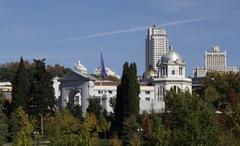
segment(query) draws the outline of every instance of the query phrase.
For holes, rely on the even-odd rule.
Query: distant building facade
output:
[[[113,76],[118,78],[119,80],[120,76],[118,75],[108,67],[105,67],[105,69],[107,76]],[[101,67],[97,67],[94,72],[94,74],[100,76],[101,74]]]
[[[4,99],[9,101],[10,103],[12,100],[12,83],[10,82],[0,82],[0,91],[3,92],[4,98]]]
[[[162,57],[157,65],[157,71],[152,68],[148,69],[144,74],[141,81],[139,81],[140,86],[139,103],[140,109],[140,113],[146,112],[150,112],[153,110],[156,112],[165,112],[165,104],[164,99],[168,90],[174,89],[177,92],[192,92],[192,83],[191,79],[185,77],[185,63],[181,56],[174,50],[170,50],[164,55]],[[65,107],[67,102],[72,101],[73,103],[81,105],[83,113],[83,117],[86,113],[86,110],[88,106],[88,98],[98,98],[103,108],[108,112],[115,112],[110,103],[111,98],[116,98],[117,92],[117,83],[112,81],[104,80],[98,80],[94,77],[87,73],[86,67],[82,64],[78,64],[79,67],[78,70],[72,71],[68,74],[59,80],[61,84],[54,84],[59,86],[59,91],[55,90],[56,92],[61,94],[58,99],[60,108]]]
[[[147,71],[151,66],[156,70],[158,69],[157,64],[158,62],[161,58],[169,49],[169,43],[167,33],[163,26],[158,27],[158,26],[153,25],[150,29],[149,27],[147,34],[145,42],[145,70]]]
[[[160,101],[164,102],[165,94],[166,96],[166,91],[173,90],[177,92],[181,91],[182,92],[187,92],[191,93],[192,91],[192,81],[190,78],[186,78],[185,75],[185,63],[181,56],[174,50],[169,50],[166,54],[162,56],[161,60],[158,65],[158,70],[157,74],[150,69],[146,72],[143,74],[147,74],[150,76],[145,76],[144,78],[145,82],[151,83],[154,87],[155,93],[155,98],[158,100],[156,101]],[[165,109],[165,103],[163,108]]]
[[[206,73],[210,71],[227,72],[237,72],[240,70],[236,67],[228,67],[227,64],[227,55],[226,51],[221,51],[220,47],[218,46],[213,46],[210,52],[206,51],[205,50],[204,61],[205,66],[203,67],[195,67],[193,70],[193,76],[196,77],[202,77],[206,76]]]

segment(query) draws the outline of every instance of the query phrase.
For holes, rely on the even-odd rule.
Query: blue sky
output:
[[[122,69],[122,64],[126,61],[137,63],[139,76],[143,73],[145,64],[145,44],[146,28],[154,24],[173,24],[165,26],[169,36],[170,44],[180,53],[187,63],[187,74],[191,75],[194,66],[202,66],[204,62],[204,51],[210,49],[212,45],[220,45],[222,49],[227,50],[228,60],[228,65],[240,66],[239,58],[240,54],[239,44],[240,40],[240,0],[84,0],[0,0],[0,63],[4,63],[10,61],[18,61],[21,55],[26,59],[31,60],[35,58],[46,58],[46,64],[53,64],[57,63],[68,67],[73,68],[73,64],[79,60],[87,67],[90,73],[100,64],[100,52],[102,49],[106,67],[108,66],[121,75]]]

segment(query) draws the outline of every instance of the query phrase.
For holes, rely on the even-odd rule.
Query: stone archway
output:
[[[81,107],[82,93],[81,94],[82,90],[80,89],[73,88],[72,90],[71,88],[68,94],[68,103],[72,104],[73,105],[77,105],[78,103]]]

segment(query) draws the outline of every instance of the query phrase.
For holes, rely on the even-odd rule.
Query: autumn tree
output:
[[[33,131],[33,123],[29,118],[27,114],[25,112],[22,107],[18,107],[20,108],[17,108],[16,113],[18,118],[20,122],[20,125],[19,130],[16,135],[14,139],[13,146],[31,146],[32,144],[32,140],[31,135]]]
[[[50,119],[47,130],[47,134],[49,135],[50,145],[55,146],[76,145],[80,145],[81,141],[80,132],[79,133],[80,127],[80,120],[73,117],[73,115],[66,109],[64,109],[59,112],[58,112],[54,118]]]

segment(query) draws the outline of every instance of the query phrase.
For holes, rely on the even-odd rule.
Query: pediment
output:
[[[60,82],[65,81],[82,81],[95,80],[94,77],[91,76],[91,75],[79,73],[74,71],[72,71],[70,72],[62,78],[61,77]]]

